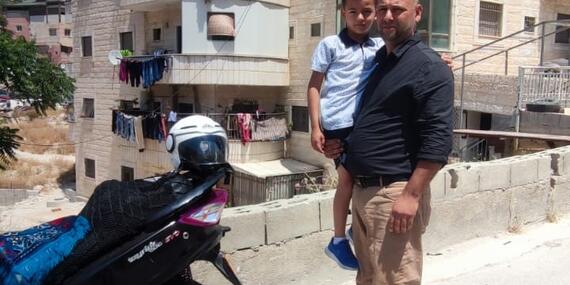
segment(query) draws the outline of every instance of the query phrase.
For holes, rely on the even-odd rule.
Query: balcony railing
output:
[[[167,54],[163,56],[168,58],[169,66],[162,79],[156,84],[162,84],[227,85],[270,86],[289,86],[289,61],[285,58],[280,58],[249,55],[198,54]],[[133,56],[127,58],[138,60],[152,59],[155,56]]]
[[[211,118],[222,126],[226,130],[229,140],[238,140],[244,142],[275,141],[283,141],[287,139],[290,133],[287,113],[275,113],[255,114],[243,113],[235,114],[213,113],[200,114],[194,113],[179,113],[179,119],[191,115],[203,115]]]

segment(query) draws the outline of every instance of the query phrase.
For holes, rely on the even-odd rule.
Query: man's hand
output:
[[[391,215],[388,224],[388,231],[394,233],[399,234],[403,234],[407,232],[412,228],[414,221],[419,205],[419,196],[414,196],[413,194],[407,193],[405,188],[400,197],[395,201],[393,206]]]
[[[339,157],[343,151],[342,144],[341,146],[341,141],[338,139],[333,139],[329,140],[325,141],[324,149],[324,153],[327,158],[331,159],[335,159]]]
[[[319,153],[324,153],[325,138],[321,130],[319,129],[313,129],[311,135],[311,142],[312,148],[316,151],[321,152]]]
[[[441,55],[442,60],[446,63],[451,70],[453,70],[454,66],[454,63],[452,57],[448,54],[445,53]]]

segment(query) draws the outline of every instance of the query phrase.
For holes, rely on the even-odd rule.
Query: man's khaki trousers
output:
[[[404,234],[397,234],[388,232],[387,227],[394,201],[399,197],[407,182],[395,182],[382,188],[376,187],[362,188],[354,185],[352,199],[353,234],[355,250],[359,265],[356,281],[358,285],[369,285],[402,284],[410,285],[421,283],[422,265],[422,249],[421,236],[428,224],[430,212],[430,192],[427,188],[422,195],[412,229]]]

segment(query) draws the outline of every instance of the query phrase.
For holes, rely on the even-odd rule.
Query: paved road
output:
[[[544,284],[570,284],[570,258],[570,217],[566,217],[555,224],[550,223],[525,226],[520,233],[515,234],[503,233],[495,236],[476,239],[432,253],[425,258],[424,284],[446,285],[457,284],[499,284],[515,284],[519,285]],[[238,268],[240,277],[245,284],[283,284],[287,285],[308,284],[323,284],[353,285],[355,273],[340,269],[322,253],[322,248],[328,241],[332,232],[315,234],[278,245],[262,247],[256,250],[245,250],[232,254],[233,264]],[[196,279],[206,285],[213,284],[230,284],[207,264],[199,264],[193,268]]]

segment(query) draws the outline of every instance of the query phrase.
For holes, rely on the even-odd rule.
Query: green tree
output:
[[[12,93],[14,98],[24,100],[30,103],[38,113],[45,115],[48,109],[55,109],[56,105],[72,97],[75,89],[74,80],[67,76],[63,70],[51,63],[47,57],[39,54],[34,42],[28,42],[21,37],[14,39],[10,32],[6,30],[6,20],[0,14],[0,86],[3,86]],[[15,159],[14,150],[20,146],[17,141],[21,139],[17,134],[17,130],[2,125],[0,121],[0,169],[4,169],[11,160]],[[6,1],[0,0],[0,11],[3,11],[3,5]]]

